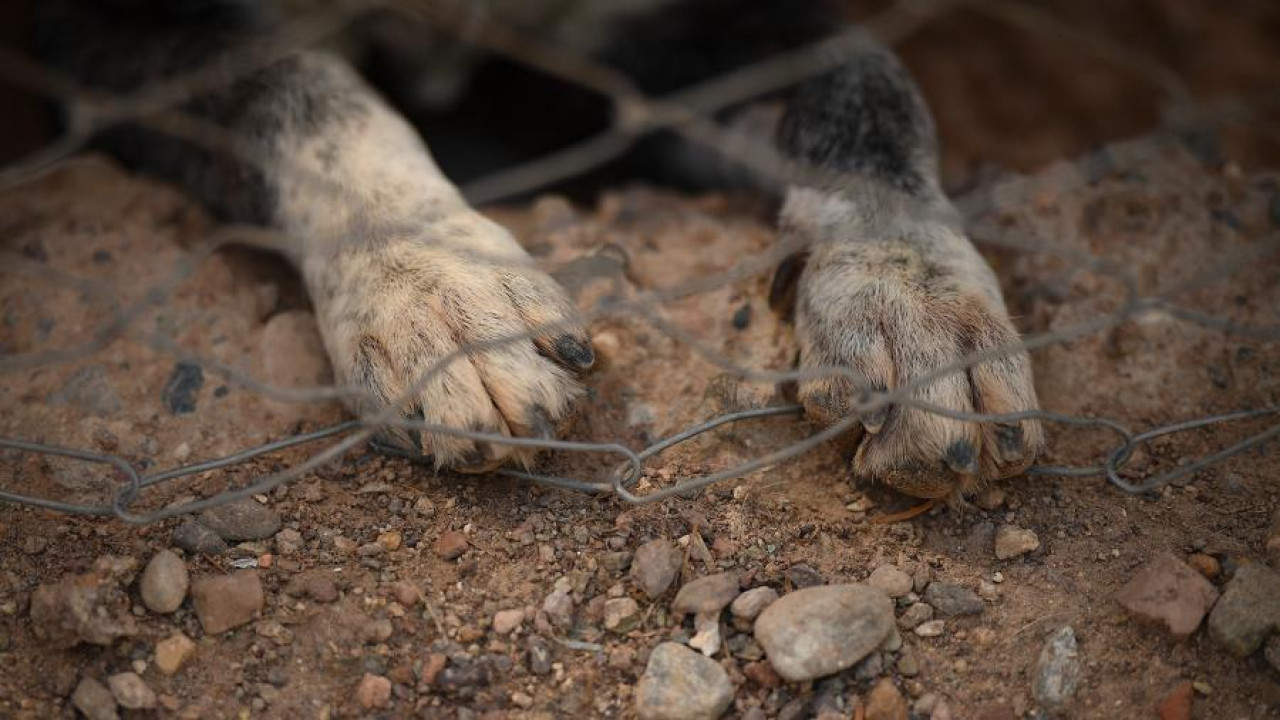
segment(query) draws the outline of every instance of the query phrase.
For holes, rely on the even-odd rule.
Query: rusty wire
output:
[[[795,166],[766,145],[743,148],[713,118],[718,111],[797,83],[834,67],[842,51],[872,43],[893,47],[961,3],[1022,29],[1082,43],[1091,53],[1158,86],[1165,97],[1164,123],[1136,153],[1154,153],[1188,122],[1204,125],[1251,123],[1259,118],[1259,103],[1196,104],[1178,75],[1125,47],[1087,35],[1046,13],[1002,0],[900,0],[858,26],[813,44],[728,73],[663,97],[647,97],[622,74],[489,20],[479,26],[459,20],[458,6],[430,0],[389,0],[385,2],[340,2],[282,25],[268,42],[230,51],[208,66],[129,96],[102,97],[10,50],[0,53],[0,78],[63,104],[73,122],[64,134],[22,161],[0,171],[0,188],[23,183],[64,161],[102,128],[127,121],[253,162],[259,161],[245,140],[182,110],[182,102],[338,32],[370,9],[390,10],[455,34],[460,39],[598,93],[614,103],[614,124],[597,136],[464,186],[464,196],[478,204],[525,193],[582,173],[620,156],[646,134],[665,129],[772,177],[793,180],[822,170]],[[1271,236],[1158,296],[1141,296],[1134,276],[1104,259],[1075,252],[1041,238],[983,231],[979,220],[987,210],[1009,205],[1000,188],[985,188],[954,201],[961,217],[943,220],[967,223],[976,242],[1020,251],[1060,255],[1075,265],[1116,279],[1127,290],[1124,305],[1112,313],[1002,347],[976,352],[905,385],[860,397],[853,416],[733,468],[703,476],[678,479],[662,489],[636,494],[646,462],[664,451],[727,424],[803,414],[798,405],[746,409],[714,417],[636,451],[621,444],[509,437],[398,418],[394,403],[378,413],[177,468],[144,474],[122,456],[2,437],[0,448],[111,466],[123,480],[112,488],[110,504],[76,504],[0,490],[0,500],[61,512],[111,517],[144,524],[197,511],[271,490],[364,446],[417,460],[425,459],[376,441],[377,431],[392,426],[510,446],[617,456],[622,463],[601,478],[587,481],[503,468],[498,474],[560,489],[613,496],[629,504],[646,504],[689,494],[799,456],[853,428],[860,414],[891,405],[911,406],[964,421],[1003,422],[1031,419],[1111,432],[1117,444],[1097,465],[1082,467],[1032,466],[1027,474],[1104,478],[1125,493],[1146,493],[1280,436],[1280,422],[1224,449],[1136,482],[1119,475],[1139,445],[1164,435],[1280,414],[1280,407],[1255,408],[1190,419],[1136,433],[1114,418],[1073,416],[1041,410],[998,415],[953,411],[911,397],[919,387],[991,359],[1085,337],[1141,316],[1155,314],[1216,331],[1267,340],[1280,339],[1279,327],[1250,327],[1178,306],[1176,297],[1280,251],[1280,237]],[[85,357],[124,337],[140,340],[159,353],[197,363],[257,393],[290,403],[351,397],[359,388],[277,388],[233,366],[186,351],[158,333],[135,332],[134,320],[164,302],[212,254],[229,243],[278,244],[280,239],[261,227],[219,229],[131,306],[107,288],[19,257],[5,256],[0,273],[38,273],[100,300],[112,316],[72,348],[0,356],[0,373],[47,367]],[[663,304],[769,271],[784,257],[799,248],[782,241],[722,272],[627,299],[608,298],[583,312],[587,320],[612,316],[639,318],[664,335],[691,347],[702,359],[742,379],[776,384],[839,374],[856,380],[846,367],[779,371],[745,367],[662,317]],[[303,445],[335,438],[335,442],[297,464],[233,490],[148,513],[133,509],[148,489]],[[547,325],[462,348],[440,359],[404,392],[406,397],[464,354],[533,338],[555,327]],[[1074,163],[1073,178],[1054,178],[1059,183],[1079,182],[1115,162],[1106,150]],[[867,184],[869,179],[844,173],[839,182]],[[320,191],[332,189],[332,182],[314,177]]]

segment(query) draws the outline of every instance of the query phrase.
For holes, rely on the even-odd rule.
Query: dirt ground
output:
[[[110,554],[145,562],[171,544],[180,519],[142,527],[3,504],[0,518],[0,717],[72,717],[70,697],[80,681],[135,671],[158,696],[158,715],[178,717],[634,717],[634,690],[655,644],[692,636],[692,625],[671,616],[671,592],[653,601],[638,591],[627,569],[647,540],[669,538],[683,552],[682,580],[731,571],[745,588],[862,581],[877,566],[892,565],[924,582],[950,582],[983,592],[982,613],[948,620],[939,637],[902,632],[903,645],[822,683],[778,684],[752,667],[760,647],[729,621],[718,661],[735,686],[731,716],[812,717],[830,699],[850,717],[879,677],[891,680],[923,719],[941,702],[957,718],[1044,717],[1031,687],[1045,637],[1068,624],[1078,636],[1082,680],[1063,717],[1144,718],[1182,681],[1195,682],[1194,718],[1280,718],[1280,673],[1260,652],[1239,660],[1199,630],[1184,640],[1128,614],[1114,599],[1119,588],[1159,553],[1214,558],[1219,590],[1243,564],[1280,562],[1266,550],[1280,502],[1280,459],[1273,446],[1249,451],[1145,497],[1125,494],[1098,477],[1015,477],[974,505],[939,508],[906,522],[876,522],[913,502],[851,476],[843,448],[833,445],[688,498],[639,507],[501,478],[446,475],[362,449],[255,500],[282,523],[280,531],[212,555],[181,554],[194,579],[255,565],[265,601],[255,620],[225,633],[206,634],[189,600],[171,615],[149,612],[130,583],[115,608],[137,627],[107,646],[55,647],[31,612],[37,590]],[[1070,252],[1105,258],[1146,295],[1168,292],[1177,306],[1256,327],[1280,323],[1280,267],[1273,256],[1219,272],[1214,267],[1280,233],[1280,177],[1269,171],[1265,142],[1226,130],[1215,153],[1199,141],[1113,146],[1107,166],[1087,172],[1061,159],[1148,127],[1153,119],[1127,79],[1094,71],[1054,101],[1042,74],[1026,68],[1018,101],[991,107],[977,92],[981,72],[953,82],[956,68],[924,38],[904,49],[940,114],[948,185],[959,191],[979,186],[1002,201],[975,224],[975,235],[1000,274],[1021,332],[1060,332],[1123,307],[1126,284],[1115,274],[1081,267]],[[310,386],[330,379],[305,300],[284,264],[252,251],[212,254],[159,306],[134,320],[125,338],[61,362],[0,375],[0,435],[116,454],[148,470],[190,463],[335,422],[344,416],[333,403],[294,404],[268,398],[221,374],[214,360],[276,386]],[[87,158],[0,196],[0,244],[28,264],[0,279],[0,346],[5,354],[75,348],[111,317],[109,305],[93,287],[61,283],[57,272],[94,279],[129,304],[141,300],[215,227],[204,212],[171,188],[129,175],[104,158]],[[1280,404],[1280,345],[1149,315],[1032,352],[1041,405],[1057,413],[1113,417],[1137,430],[1209,414]],[[493,212],[588,305],[606,292],[636,293],[674,287],[728,268],[770,245],[774,230],[759,207],[737,198],[680,196],[633,187],[607,192],[595,207],[575,208],[555,197]],[[572,439],[642,446],[725,411],[777,401],[773,388],[739,385],[688,347],[635,316],[600,318],[592,328],[601,363]],[[767,271],[663,306],[664,317],[745,366],[781,369],[795,357],[791,329],[767,307]],[[734,466],[815,431],[788,417],[747,422],[670,450],[648,464],[640,492]],[[1267,24],[1235,24],[1227,17],[1199,27],[1201,46],[1220,61],[1198,64],[1199,50],[1178,58],[1197,87],[1240,93],[1259,84]],[[101,466],[0,450],[0,488],[82,502],[106,502],[115,477]],[[1138,451],[1121,474],[1136,480],[1226,447],[1268,427],[1274,417],[1160,437]],[[139,504],[150,510],[233,487],[302,460],[326,441],[158,487]],[[1115,447],[1114,436],[1052,424],[1046,465],[1095,465]],[[539,467],[548,474],[595,479],[610,471],[614,458],[559,453]],[[1033,530],[1041,547],[1006,561],[993,555],[993,533],[1004,524]],[[157,668],[157,644],[179,631],[195,640],[194,656],[172,676]],[[604,602],[634,597],[643,617],[623,634],[604,628]],[[1018,77],[996,46],[954,41],[995,72]],[[1009,53],[1044,57],[1053,77],[1069,77],[1078,60],[1015,45]],[[389,679],[390,697],[369,709],[357,688],[368,675]],[[626,273],[600,276],[599,247],[618,246],[628,259]],[[561,625],[543,605],[558,586],[568,591],[573,618]],[[453,531],[466,538],[463,554],[446,560],[437,543]],[[516,630],[499,632],[495,614],[522,610]],[[1038,172],[1027,177],[995,174],[990,164]],[[200,357],[200,368],[157,345]],[[1029,242],[1055,253],[1009,250]]]

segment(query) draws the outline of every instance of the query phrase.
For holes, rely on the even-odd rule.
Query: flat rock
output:
[[[696,579],[684,585],[677,594],[672,605],[673,612],[678,615],[693,614],[718,613],[731,603],[741,592],[737,573],[721,573]]]
[[[1081,669],[1076,635],[1073,627],[1065,626],[1051,634],[1042,649],[1034,666],[1032,692],[1037,702],[1050,711],[1058,712],[1064,709],[1074,696],[1079,684]]]
[[[771,587],[756,587],[742,593],[731,603],[730,610],[734,617],[744,620],[753,620],[767,607],[778,599],[780,595]]]
[[[171,551],[166,549],[156,554],[148,563],[142,575],[139,585],[140,596],[145,606],[153,612],[163,614],[172,613],[180,607],[186,596],[190,583],[188,571],[183,560]]]
[[[281,521],[278,515],[269,507],[250,498],[243,498],[205,511],[198,516],[199,522],[219,536],[222,540],[232,542],[266,539],[276,534],[281,529]]]
[[[913,580],[911,576],[902,570],[892,565],[881,565],[874,570],[866,580],[866,584],[882,590],[892,598],[900,598],[913,590]]]
[[[906,700],[891,680],[887,678],[883,678],[874,685],[867,696],[865,714],[866,720],[908,720],[909,712]]]
[[[734,688],[725,671],[718,663],[678,643],[664,642],[653,649],[644,673],[636,687],[636,712],[641,720],[713,720],[721,716],[732,703]]]
[[[1208,628],[1211,637],[1234,655],[1243,658],[1257,651],[1272,632],[1280,632],[1280,574],[1260,564],[1252,563],[1239,567],[1225,589],[1209,617]]]
[[[71,697],[72,705],[89,720],[118,720],[117,704],[114,696],[104,685],[90,677],[84,677],[76,687]]]
[[[215,532],[197,521],[188,519],[175,529],[171,539],[171,543],[189,553],[210,556],[220,555],[228,549],[226,542]]]
[[[854,665],[879,646],[894,627],[892,602],[882,591],[863,584],[844,584],[808,588],[787,594],[766,608],[757,619],[754,628],[757,641],[763,646],[774,669],[786,680],[797,682],[829,675]]]
[[[201,578],[194,583],[191,590],[194,608],[204,630],[208,634],[218,634],[250,622],[262,608],[264,604],[263,588],[258,573],[253,570],[241,570],[230,575]]]
[[[1198,572],[1171,554],[1166,553],[1156,557],[1131,578],[1115,597],[1129,612],[1143,619],[1164,624],[1172,634],[1178,637],[1186,637],[1193,633],[1219,596],[1216,588]]]
[[[1002,560],[1009,559],[1038,550],[1041,544],[1039,539],[1034,531],[1010,525],[1002,525],[997,529],[994,539],[994,550],[996,558]]]
[[[927,588],[924,595],[924,600],[941,616],[964,616],[981,614],[985,608],[985,603],[975,592],[963,586],[954,583],[932,582]]]
[[[679,573],[682,563],[682,555],[667,539],[657,539],[640,546],[631,561],[630,576],[636,584],[651,600],[655,600],[667,591]]]
[[[157,698],[155,693],[143,680],[140,676],[133,672],[125,672],[108,677],[108,685],[111,692],[119,706],[131,710],[138,710],[155,708]]]

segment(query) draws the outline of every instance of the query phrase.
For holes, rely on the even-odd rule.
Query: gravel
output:
[[[182,559],[170,550],[162,550],[149,561],[142,575],[139,585],[139,592],[144,605],[153,612],[161,614],[171,613],[179,609],[191,584],[186,566]]]
[[[651,652],[645,671],[635,689],[636,713],[643,720],[714,720],[727,710],[733,699],[734,688],[725,671],[718,663],[678,643],[664,641]]]
[[[778,674],[794,683],[832,674],[856,664],[879,646],[893,628],[894,621],[891,601],[882,591],[859,583],[808,588],[790,593],[772,604],[761,613],[755,624],[756,639],[765,649],[769,659]]]

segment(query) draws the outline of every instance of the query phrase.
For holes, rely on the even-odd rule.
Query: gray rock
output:
[[[696,579],[684,585],[677,594],[672,605],[673,612],[678,615],[709,613],[719,613],[741,593],[737,573],[721,573]]]
[[[281,528],[281,519],[271,508],[250,498],[246,498],[212,508],[200,514],[199,521],[225,541],[233,541],[258,540],[268,538],[276,534]]]
[[[927,587],[924,597],[925,601],[934,608],[937,613],[943,616],[960,616],[981,614],[985,608],[985,603],[976,593],[960,585],[952,583],[934,582]]]
[[[99,682],[89,677],[85,677],[80,681],[72,695],[71,699],[72,705],[84,715],[89,720],[118,720],[119,717],[115,698],[109,690]]]
[[[730,609],[733,616],[744,620],[754,620],[764,608],[776,601],[779,597],[778,593],[771,587],[757,587],[743,593],[733,600]]]
[[[142,575],[139,586],[140,596],[145,606],[153,612],[163,614],[172,613],[180,607],[186,596],[190,584],[188,572],[184,562],[173,551],[163,550],[155,555],[147,565]]]
[[[852,666],[880,646],[894,626],[892,602],[882,591],[863,584],[845,584],[809,588],[790,593],[765,609],[756,621],[754,629],[757,641],[763,646],[774,669],[786,680],[797,682],[829,675]]]
[[[214,531],[194,520],[187,519],[175,530],[171,539],[171,543],[189,553],[211,556],[222,554],[228,549],[227,544]]]
[[[201,578],[193,584],[191,591],[194,609],[206,634],[217,634],[251,622],[264,605],[263,588],[258,573],[252,570],[242,570],[232,574]]]
[[[899,598],[912,591],[913,581],[911,575],[892,565],[881,565],[874,570],[866,580],[866,584],[882,590],[892,598]]]
[[[157,699],[156,695],[140,676],[132,672],[126,672],[110,676],[107,681],[111,692],[119,706],[132,710],[138,710],[154,708]]]
[[[664,594],[674,581],[682,564],[682,554],[666,539],[657,539],[644,544],[636,552],[631,562],[630,575],[640,589],[652,600]]]
[[[1072,627],[1064,626],[1050,636],[1041,651],[1034,667],[1032,692],[1038,703],[1046,709],[1055,712],[1060,712],[1069,704],[1079,685],[1081,670],[1076,634]]]
[[[1251,563],[1239,567],[1209,616],[1208,629],[1214,640],[1238,657],[1245,657],[1258,650],[1272,632],[1280,632],[1280,574],[1258,563]]]
[[[636,687],[636,711],[641,720],[713,720],[721,716],[732,702],[734,689],[725,671],[718,663],[678,643],[663,642],[652,651],[645,671]]]

